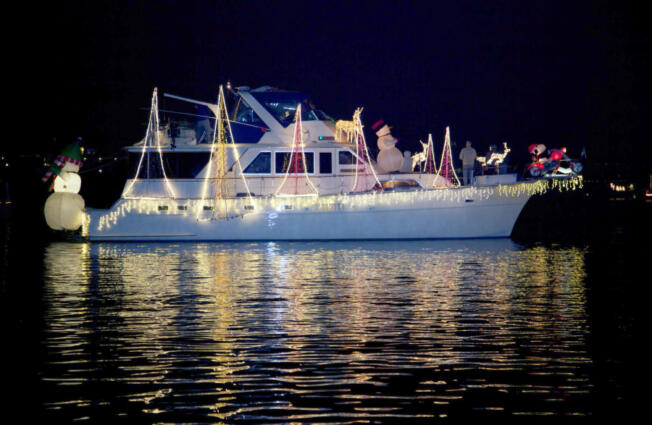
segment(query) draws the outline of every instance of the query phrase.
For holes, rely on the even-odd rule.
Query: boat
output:
[[[362,108],[356,109],[351,120],[335,121],[314,105],[306,94],[267,86],[254,89],[248,87],[226,88],[232,99],[230,111],[227,105],[224,88],[220,86],[216,104],[169,94],[164,96],[211,111],[194,125],[171,126],[160,124],[157,89],[153,94],[148,127],[144,139],[126,148],[134,173],[125,183],[122,195],[109,209],[81,208],[79,221],[82,237],[92,241],[238,241],[493,238],[509,237],[522,209],[532,195],[544,192],[553,186],[568,188],[581,184],[581,178],[517,180],[517,174],[486,176],[473,185],[461,186],[454,170],[449,127],[445,132],[443,152],[437,167],[431,138],[424,148],[423,160],[432,165],[416,171],[411,157],[398,151],[389,126],[382,122],[374,123],[380,151],[375,160],[370,156],[362,124]]]

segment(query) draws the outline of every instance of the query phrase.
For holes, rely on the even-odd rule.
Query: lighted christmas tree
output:
[[[210,107],[217,117],[214,129],[209,160],[202,190],[201,200],[197,208],[197,219],[205,218],[207,212],[211,212],[208,218],[220,219],[234,215],[236,213],[228,210],[229,206],[227,199],[232,197],[234,182],[229,184],[227,156],[227,145],[231,143],[234,157],[234,165],[240,172],[247,195],[251,197],[250,191],[242,170],[237,150],[234,145],[234,141],[227,110],[223,88],[220,84],[217,103],[216,107]],[[212,183],[212,204],[205,201],[209,191],[209,183]]]
[[[213,215],[216,219],[228,216],[227,205],[226,200],[229,196],[227,160],[226,147],[231,137],[227,111],[222,86],[220,85],[218,97],[216,120],[211,148],[211,156],[208,171],[206,177],[214,182],[214,190],[213,194],[214,204]]]
[[[360,116],[363,108],[357,108],[353,115],[354,135],[354,140],[356,141],[355,172],[354,182],[352,187],[351,192],[362,192],[370,189],[376,184],[380,185],[379,181],[371,164],[370,156],[367,147]]]
[[[295,125],[294,134],[291,152],[285,156],[285,161],[282,168],[285,172],[283,180],[276,191],[275,195],[317,195],[318,191],[311,181],[308,175],[312,168],[308,166],[304,149],[303,138],[303,131],[301,117],[301,105],[299,102],[295,115]]]
[[[434,146],[431,133],[428,137],[428,142],[426,148],[426,161],[424,169],[424,173],[429,174],[437,174],[437,170],[434,150]]]
[[[460,186],[459,180],[455,172],[453,164],[451,147],[450,136],[450,129],[447,125],[446,129],[444,145],[439,169],[433,182],[433,186],[438,188],[454,186]]]
[[[170,198],[175,198],[175,194],[165,172],[161,148],[160,137],[161,131],[159,127],[158,103],[157,88],[154,87],[148,125],[136,173],[130,184],[125,191],[125,197],[129,197],[133,195],[132,190],[141,173],[141,169],[145,161],[145,176],[148,182],[154,179],[158,176],[162,176],[167,193]],[[147,148],[151,148],[156,147],[158,154],[159,161],[151,161],[149,153]],[[138,194],[150,197],[158,197],[156,188],[154,191],[148,191]]]

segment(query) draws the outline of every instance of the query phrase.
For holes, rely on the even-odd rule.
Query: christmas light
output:
[[[430,174],[438,174],[437,170],[435,157],[434,150],[434,146],[431,132],[428,136],[428,141],[426,146],[425,162],[426,162],[424,172]]]
[[[230,139],[234,160],[244,184],[248,200],[252,197],[246,178],[242,170],[239,153],[236,148],[231,127],[222,86],[220,84],[218,96],[217,107],[212,109],[216,115],[216,124],[214,130],[207,170],[202,187],[200,201],[195,207],[197,220],[201,220],[204,211],[208,211],[205,207],[205,201],[208,190],[208,185],[211,180],[215,180],[214,201],[209,210],[214,212],[210,218],[214,219],[225,218],[229,213],[225,202],[219,203],[223,207],[219,214],[215,212],[219,209],[215,208],[217,201],[227,199],[228,195],[226,184],[226,176],[228,172],[226,152],[227,138]],[[216,165],[216,178],[212,178],[212,170],[214,162]]]
[[[336,133],[335,138],[339,143],[353,144],[355,133],[356,125],[355,121],[338,120],[336,123]]]
[[[373,168],[368,150],[361,120],[361,115],[363,108],[357,108],[354,113],[353,120],[354,125],[353,134],[356,141],[356,155],[355,153],[356,163],[354,181],[351,192],[361,192],[369,189],[366,183],[366,178],[368,175],[369,168],[374,176],[375,182],[382,190],[382,186]],[[360,167],[364,167],[364,179],[359,178]],[[358,181],[362,182],[360,186],[358,186]]]
[[[503,153],[494,152],[493,151],[488,161],[485,157],[478,157],[477,160],[479,162],[484,166],[485,164],[495,166],[500,164],[504,162],[504,160],[508,154],[512,150],[508,148],[506,141],[503,143],[504,148]]]
[[[243,198],[230,198],[222,200],[227,206],[233,217],[239,217],[256,212],[261,213],[293,213],[309,211],[323,212],[340,211],[362,211],[372,209],[394,209],[422,202],[430,203],[434,202],[447,204],[446,208],[465,203],[468,199],[483,200],[498,197],[506,198],[539,195],[555,190],[560,192],[578,190],[583,187],[583,181],[581,176],[560,179],[542,179],[511,184],[481,187],[470,186],[438,189],[429,189],[401,192],[376,192],[324,195],[313,194]],[[128,214],[182,216],[187,217],[189,211],[205,207],[215,208],[215,200],[208,201],[201,199],[178,200],[155,198],[141,198],[137,199],[121,199],[113,210],[99,218],[97,224],[98,232],[111,227]],[[431,204],[427,207],[437,206]]]
[[[460,182],[456,174],[454,169],[451,148],[450,133],[450,129],[447,125],[445,132],[445,140],[439,169],[433,181],[433,187],[437,188],[446,186],[439,186],[439,177],[441,176],[451,183],[455,186],[460,186]]]
[[[148,125],[139,161],[135,175],[124,192],[123,197],[129,197],[134,185],[138,179],[144,158],[147,152],[147,147],[151,145],[150,140],[153,130],[156,141],[156,146],[159,157],[161,169],[168,194],[171,198],[176,198],[175,193],[166,175],[162,154],[160,140],[157,88],[154,88]],[[149,165],[149,154],[148,156],[148,167]]]
[[[197,220],[201,219],[201,215],[204,210],[204,202],[209,181],[214,180],[215,184],[214,193],[214,205],[219,200],[228,197],[228,191],[226,185],[225,177],[227,173],[226,140],[226,136],[225,131],[231,129],[225,125],[224,121],[228,119],[226,108],[223,97],[223,90],[221,85],[218,91],[218,96],[215,127],[214,128],[209,160],[202,190],[201,201],[197,209]],[[228,215],[226,209],[222,209],[220,215],[224,216]],[[222,218],[217,216],[216,210],[212,208],[213,214],[213,218]],[[215,178],[212,177],[212,172],[213,164],[215,164]]]
[[[301,105],[299,102],[295,114],[295,128],[293,141],[288,164],[283,180],[277,189],[275,195],[280,194],[290,174],[293,174],[295,188],[292,195],[298,195],[298,174],[302,172],[308,184],[314,194],[318,194],[318,190],[313,184],[308,176],[308,171],[307,167],[303,139],[303,132],[301,118]],[[298,161],[298,149],[301,149],[301,165]]]

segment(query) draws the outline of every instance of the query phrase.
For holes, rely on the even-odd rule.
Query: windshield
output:
[[[297,106],[300,102],[302,111],[301,117],[302,121],[330,120],[330,117],[320,110],[316,109],[305,94],[294,92],[279,92],[272,91],[268,92],[264,92],[250,93],[285,127],[293,123]]]

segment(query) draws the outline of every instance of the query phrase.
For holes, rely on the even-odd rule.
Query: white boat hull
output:
[[[421,239],[458,238],[486,238],[509,237],[519,214],[531,195],[531,191],[525,190],[507,195],[496,188],[458,188],[452,189],[368,194],[286,198],[243,198],[220,202],[225,206],[227,218],[215,218],[212,211],[205,211],[206,201],[192,200],[137,200],[121,199],[109,210],[88,210],[85,234],[91,241],[159,241],[326,240]]]

